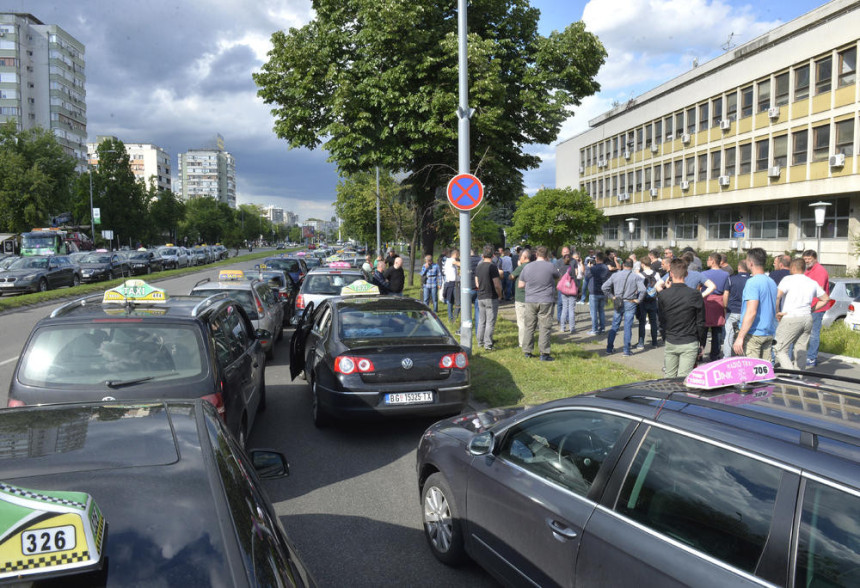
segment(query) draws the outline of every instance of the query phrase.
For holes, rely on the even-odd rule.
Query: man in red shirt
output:
[[[824,313],[833,306],[834,302],[832,300],[812,313],[813,325],[807,352],[807,361],[806,365],[807,369],[817,366],[817,357],[819,349],[820,339],[820,334]],[[806,266],[805,275],[813,279],[829,296],[829,275],[826,269],[822,265],[818,263],[816,251],[809,249],[802,252],[802,257]],[[813,309],[818,302],[818,298],[814,298],[812,302]]]

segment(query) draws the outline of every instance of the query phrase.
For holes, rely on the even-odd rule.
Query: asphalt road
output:
[[[289,381],[289,330],[275,348],[275,359],[266,365],[268,411],[260,415],[249,438],[248,447],[274,449],[285,453],[291,465],[290,477],[265,483],[266,489],[287,532],[296,545],[303,560],[321,586],[411,586],[497,586],[493,580],[475,564],[453,569],[438,563],[431,554],[423,536],[415,470],[415,450],[421,435],[432,419],[346,424],[318,431],[311,422],[310,392],[304,380]],[[61,303],[0,314],[0,406],[6,406],[9,383],[19,353],[34,324]],[[203,268],[199,273],[156,282],[170,294],[186,294],[200,278],[217,277],[217,270]],[[235,269],[248,269],[256,262],[240,262]]]

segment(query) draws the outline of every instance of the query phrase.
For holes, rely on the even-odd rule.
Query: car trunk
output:
[[[382,341],[374,341],[371,345],[365,340],[345,341],[349,355],[368,359],[373,362],[374,372],[361,374],[362,381],[369,384],[379,384],[428,380],[442,380],[448,378],[453,368],[440,368],[440,360],[445,355],[462,351],[459,345],[439,341],[443,338],[431,338],[411,342],[407,345],[388,344]],[[408,370],[403,364],[409,365],[411,360],[411,365]]]

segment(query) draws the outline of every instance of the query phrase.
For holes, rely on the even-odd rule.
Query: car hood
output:
[[[470,436],[490,429],[502,421],[519,414],[528,406],[514,406],[488,409],[461,414],[438,422],[430,428],[448,433],[458,437],[466,433]]]
[[[27,276],[33,274],[44,274],[47,270],[43,268],[29,268],[25,269],[7,270],[3,273],[4,277],[20,277]]]
[[[79,263],[78,266],[82,269],[108,269],[111,265],[108,263],[94,263],[89,262],[85,263]]]

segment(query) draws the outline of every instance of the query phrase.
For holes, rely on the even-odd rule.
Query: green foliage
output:
[[[860,333],[850,330],[841,319],[829,327],[821,331],[820,351],[837,355],[852,357],[860,357]]]
[[[12,232],[30,231],[33,227],[48,225],[51,216],[71,210],[69,187],[74,176],[75,161],[64,152],[52,133],[40,128],[18,131],[15,121],[8,121],[0,127],[0,230]]]
[[[523,195],[513,216],[512,238],[525,239],[535,245],[545,245],[556,252],[562,244],[571,243],[579,248],[594,241],[595,237],[601,233],[605,218],[602,211],[598,210],[584,190],[574,190],[570,188],[562,189],[542,189],[532,197]]]
[[[337,200],[334,207],[341,222],[344,236],[366,243],[376,243],[376,178],[375,173],[361,172],[343,175],[337,186]],[[380,233],[383,241],[402,241],[407,233],[412,230],[411,213],[404,201],[407,192],[390,174],[380,173]]]
[[[227,204],[210,197],[201,197],[189,200],[185,205],[185,218],[178,226],[179,239],[184,242],[186,238],[189,244],[204,242],[210,244],[220,242],[235,225],[235,217],[240,212],[232,210]],[[249,223],[259,214],[248,214]]]
[[[303,239],[302,231],[301,227],[297,226],[292,226],[294,227],[290,227],[288,235],[290,242],[297,243],[301,243]]]
[[[172,242],[176,241],[179,224],[185,218],[185,203],[181,200],[171,191],[158,191],[152,185],[148,191],[149,213],[156,234],[152,235],[148,242]]]

